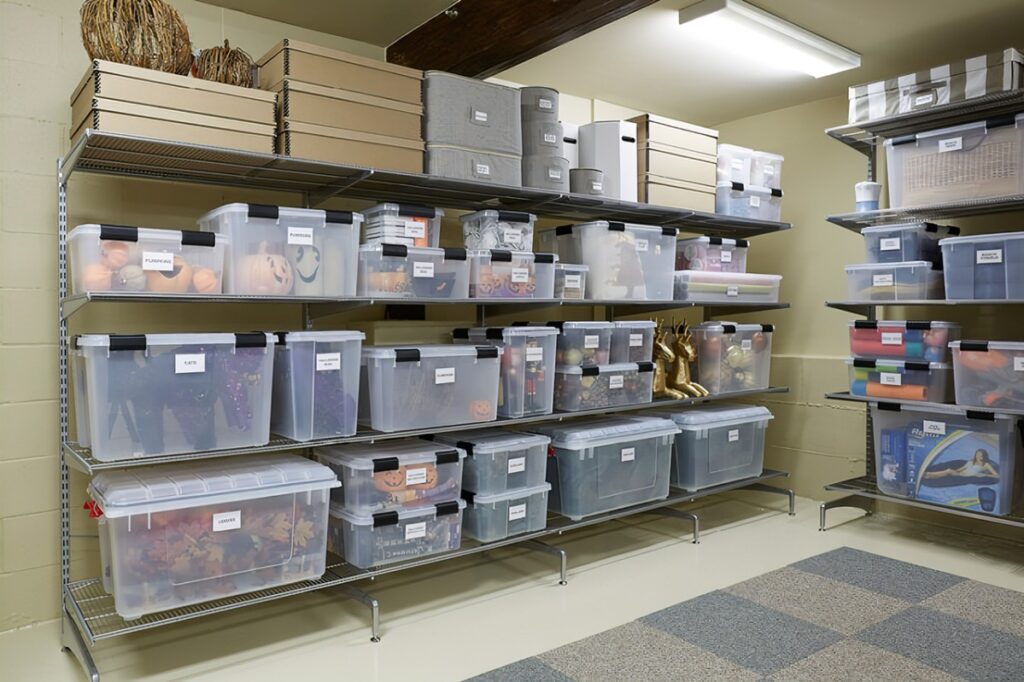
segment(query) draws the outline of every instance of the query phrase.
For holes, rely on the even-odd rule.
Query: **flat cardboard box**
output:
[[[638,197],[641,202],[668,207],[696,210],[711,213],[715,213],[715,191],[713,187],[650,175],[641,175],[638,181]]]
[[[685,151],[679,148],[652,142],[648,142],[638,147],[638,172],[641,177],[647,174],[704,185],[713,193],[717,177],[716,156]]]
[[[266,153],[273,153],[275,126],[199,114],[190,113],[114,100],[96,98],[91,101],[90,112],[72,134],[72,145],[86,129],[180,142]]]
[[[643,145],[649,141],[674,147],[696,153],[717,156],[718,131],[688,123],[652,114],[644,114],[628,120],[637,124],[637,133],[638,145]]]
[[[269,89],[286,77],[313,84],[367,94],[413,104],[422,104],[421,85],[424,72],[417,70],[285,38],[258,60],[260,88]]]
[[[279,91],[281,120],[320,125],[407,139],[422,141],[421,123],[423,106],[339,89],[320,86],[285,78],[274,88]]]
[[[416,173],[423,173],[424,146],[422,142],[306,123],[285,121],[278,136],[277,149],[280,154],[302,158],[351,165]]]

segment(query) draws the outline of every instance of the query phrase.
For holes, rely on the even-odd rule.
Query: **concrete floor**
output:
[[[336,593],[315,593],[110,641],[93,650],[105,680],[218,680],[344,679],[361,681],[459,680],[623,624],[662,608],[753,577],[834,548],[849,546],[1024,592],[1024,546],[880,514],[863,520],[857,510],[830,511],[830,531],[817,532],[818,504],[799,498],[795,518],[783,513],[783,497],[734,492],[687,508],[699,511],[705,530],[701,545],[691,545],[686,521],[647,515],[590,528],[548,542],[568,550],[570,574],[568,586],[557,585],[557,561],[548,555],[512,548],[385,577],[360,586],[381,600],[383,642],[370,643],[367,608]],[[77,661],[59,650],[59,623],[52,622],[0,636],[0,680],[83,680]]]

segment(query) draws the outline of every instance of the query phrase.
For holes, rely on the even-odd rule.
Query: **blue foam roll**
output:
[[[867,381],[863,380],[856,380],[851,383],[850,391],[852,395],[861,396],[867,396]]]

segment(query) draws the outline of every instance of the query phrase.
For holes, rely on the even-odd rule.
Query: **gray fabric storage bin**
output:
[[[522,138],[520,118],[520,90],[439,71],[426,71],[424,79],[424,137],[428,145],[449,145],[499,153],[522,155]]]
[[[522,122],[557,122],[559,118],[559,93],[556,89],[540,86],[528,86],[520,89],[522,118]]]
[[[603,171],[598,169],[586,168],[572,168],[570,171],[570,189],[572,193],[596,196],[604,196],[604,176]]]
[[[555,156],[537,156],[524,156],[522,163],[522,182],[523,186],[545,189],[562,192],[569,192],[569,164],[567,159]]]
[[[522,186],[522,161],[519,155],[496,153],[461,147],[444,145],[428,145],[426,151],[426,171],[429,175],[491,183],[516,187]]]
[[[524,121],[522,125],[523,133],[523,156],[547,156],[562,157],[563,139],[563,129],[562,124],[556,121]]]

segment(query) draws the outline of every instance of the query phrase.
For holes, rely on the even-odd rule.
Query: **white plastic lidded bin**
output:
[[[526,212],[486,209],[460,216],[463,232],[465,247],[469,250],[505,249],[515,251],[533,251],[533,239],[536,216]]]
[[[765,430],[773,415],[766,407],[722,403],[683,411],[657,412],[651,414],[672,419],[681,432],[676,436],[671,471],[671,484],[691,492],[748,478],[760,476],[763,470]]]
[[[653,346],[656,323],[650,320],[615,321],[611,342],[611,363],[638,362],[651,362],[653,358]]]
[[[319,462],[331,468],[341,481],[341,487],[332,493],[332,500],[357,516],[395,509],[411,509],[459,498],[461,490],[464,460],[467,454],[463,449],[422,439],[387,442],[375,445],[358,443],[317,448],[315,453]]]
[[[645,502],[663,499],[668,497],[672,447],[679,430],[672,420],[646,416],[611,418],[590,419],[535,427],[536,431],[550,437],[554,455],[549,457],[547,479],[553,487],[549,497],[549,509],[573,520]]]
[[[555,266],[555,271],[553,293],[553,298],[568,300],[584,300],[586,289],[586,279],[589,269],[586,265],[557,262]]]
[[[942,255],[940,247],[940,240],[959,235],[960,231],[957,227],[935,225],[931,223],[911,223],[905,224],[876,226],[863,228],[861,232],[865,243],[866,263],[892,263],[912,261],[929,261],[937,268],[942,268]]]
[[[761,186],[771,189],[781,189],[781,174],[784,156],[768,152],[756,150],[752,152],[750,185]]]
[[[913,400],[938,403],[951,402],[953,398],[953,387],[952,366],[946,363],[920,361],[855,358],[848,358],[846,362],[849,368],[850,392],[854,396],[887,399]]]
[[[558,328],[556,366],[579,365],[604,365],[610,363],[611,339],[615,324],[605,321],[549,321],[546,326]]]
[[[406,246],[401,244],[378,243],[359,246],[359,266],[358,289],[359,296],[389,298],[465,299],[469,297],[469,267],[466,250],[461,248],[434,248]]]
[[[328,468],[300,456],[276,454],[226,460],[171,464],[157,467],[99,472],[90,482],[89,493],[101,509],[106,522],[100,526],[101,553],[111,560],[111,589],[118,615],[131,620],[152,613],[319,577],[325,572],[329,490],[339,484]]]
[[[674,272],[674,299],[678,301],[703,302],[733,302],[778,303],[782,275],[766,274],[684,270]]]
[[[554,267],[559,257],[549,253],[535,253],[528,251],[511,251],[494,249],[485,251],[469,251],[470,274],[469,295],[473,298],[532,298],[549,299],[553,298],[554,277]]]
[[[460,499],[417,508],[378,512],[371,515],[356,514],[336,504],[330,505],[328,547],[335,553],[343,556],[346,562],[357,568],[363,569],[390,564],[457,549],[461,546],[463,512],[466,502]]]
[[[437,248],[439,244],[441,224],[444,213],[442,209],[411,204],[404,204],[388,202],[376,205],[364,211],[365,225],[364,244],[388,243],[416,247]]]
[[[1024,299],[1024,233],[1003,233],[942,239],[939,243],[942,251],[946,298],[953,300],[992,299]]]
[[[720,143],[718,147],[717,158],[717,182],[733,183],[737,182],[746,185],[751,183],[751,171],[753,150],[742,146]]]
[[[737,324],[730,322],[707,322],[690,328],[693,338],[697,346],[698,382],[713,395],[742,391],[765,389],[769,387],[773,325],[749,324]]]
[[[494,495],[521,488],[532,488],[542,485],[545,479],[547,451],[550,439],[544,435],[492,429],[450,434],[438,434],[436,442],[455,446],[466,451],[467,455],[463,468],[463,489],[482,495]]]
[[[737,273],[745,273],[747,257],[749,248],[747,240],[703,236],[677,240],[675,266],[675,270],[686,270]]]
[[[90,448],[96,460],[109,461],[219,449],[254,447],[269,443],[275,336],[265,333],[203,333],[199,334],[85,335],[77,336],[73,351],[75,403],[78,444]]]
[[[551,483],[544,482],[535,487],[514,489],[490,495],[478,494],[467,491],[462,492],[467,505],[464,512],[464,533],[469,537],[484,543],[497,541],[516,535],[543,530],[547,524],[548,500]]]
[[[587,298],[610,300],[671,300],[677,228],[649,226],[611,221],[597,221],[572,226],[566,231],[556,227],[562,249],[561,233],[568,233],[565,254],[560,250],[560,256],[571,262],[579,262],[588,266],[587,287]]]
[[[984,341],[955,341],[949,344],[952,354],[956,403],[960,405],[977,407],[985,409],[1024,409],[1024,342]]]
[[[155,229],[114,225],[87,224],[75,227],[68,236],[72,277],[72,293],[99,292],[144,292],[168,294],[222,294],[224,262],[228,237],[207,232]]]
[[[296,441],[302,441],[352,435],[356,432],[361,346],[366,334],[356,331],[305,331],[279,333],[275,353],[271,431]]]
[[[597,366],[558,366],[556,372],[554,406],[558,411],[574,411],[650,403],[652,399],[654,366],[652,362],[622,363]]]
[[[781,216],[781,202],[783,194],[782,189],[771,189],[767,187],[751,185],[745,185],[741,183],[725,183],[719,182],[716,187],[715,206],[715,212],[719,214],[748,219],[778,222]]]
[[[848,265],[845,268],[848,280],[848,296],[851,301],[902,301],[936,299],[943,299],[943,271],[933,269],[932,263],[925,261],[912,261],[901,263],[871,263]]]
[[[363,347],[358,421],[369,424],[374,430],[385,432],[494,421],[496,416],[502,348],[493,346],[439,345],[427,345],[416,347]]]

